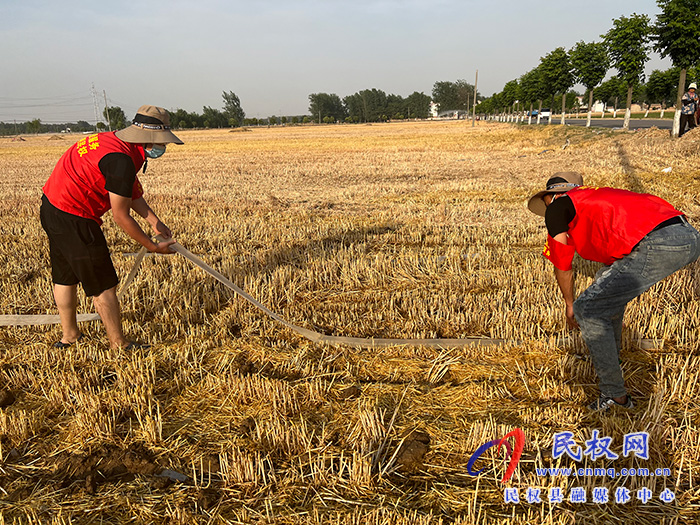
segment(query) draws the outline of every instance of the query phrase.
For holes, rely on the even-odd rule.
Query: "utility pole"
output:
[[[477,101],[477,92],[478,74],[478,70],[477,68],[476,73],[474,88],[474,99],[473,103],[472,120],[472,127],[476,126],[475,125],[475,109]]]
[[[108,124],[108,128],[111,133],[111,127],[111,119],[108,106],[107,103],[106,91],[104,89],[103,92],[105,103],[105,111],[107,118]]]
[[[98,107],[97,96],[94,84],[93,82],[91,91],[92,93],[94,107],[95,121],[95,131],[97,131],[97,126],[99,111]]]

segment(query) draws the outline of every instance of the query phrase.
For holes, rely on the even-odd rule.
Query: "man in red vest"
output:
[[[183,144],[170,130],[167,110],[153,106],[142,106],[138,111],[131,126],[116,132],[99,133],[85,137],[69,148],[61,158],[44,186],[40,214],[42,226],[48,235],[55,301],[58,308],[63,332],[61,340],[55,343],[55,348],[66,348],[82,338],[76,321],[77,298],[77,284],[81,283],[87,296],[92,296],[95,307],[103,322],[112,348],[136,348],[141,346],[126,339],[122,330],[119,303],[116,293],[118,280],[101,227],[101,216],[111,208],[115,222],[131,237],[152,252],[170,253],[171,233],[149,206],[143,196],[143,190],[137,174],[143,168],[145,173],[147,158],[157,158],[163,154],[168,143]],[[147,221],[155,234],[161,235],[167,241],[154,243],[131,215],[131,209]]]
[[[688,222],[683,214],[661,198],[652,195],[605,187],[596,188],[583,186],[582,176],[574,172],[559,172],[549,179],[544,190],[531,197],[527,206],[532,212],[545,218],[549,238],[542,254],[554,264],[556,280],[564,298],[566,322],[570,328],[580,327],[583,338],[589,350],[599,381],[600,397],[588,406],[591,411],[604,411],[614,406],[633,408],[633,403],[625,388],[619,357],[621,346],[622,320],[627,303],[667,276],[698,259],[700,255],[700,235]],[[573,253],[578,253],[582,258],[604,264],[592,285],[574,299],[574,274],[572,268]]]

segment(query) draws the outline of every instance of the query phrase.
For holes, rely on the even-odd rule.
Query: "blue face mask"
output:
[[[151,149],[144,149],[145,153],[148,158],[157,158],[161,156],[165,153],[166,149],[165,145],[154,144]]]

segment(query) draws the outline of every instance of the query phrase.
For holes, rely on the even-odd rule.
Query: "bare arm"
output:
[[[162,223],[150,207],[144,198],[142,197],[131,201],[131,208],[149,223],[156,234],[160,235],[165,239],[170,239],[172,236],[170,229]]]
[[[131,216],[130,212],[134,202],[143,201],[142,203],[137,203],[135,210],[138,213],[153,225],[152,221],[160,223],[158,219],[142,198],[135,201],[129,198],[118,195],[110,192],[109,195],[114,218],[116,223],[131,237],[152,252],[163,253],[174,253],[170,250],[169,245],[175,242],[172,240],[158,243],[154,243],[143,231],[137,221]]]
[[[574,274],[573,270],[561,270],[555,267],[555,276],[566,305],[565,310],[566,321],[569,328],[579,328],[573,312],[574,294]],[[568,244],[568,236],[566,232],[562,232],[554,237],[554,240],[563,244]]]

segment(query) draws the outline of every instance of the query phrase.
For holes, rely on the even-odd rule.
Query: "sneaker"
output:
[[[59,340],[59,341],[53,344],[54,348],[61,349],[65,349],[70,347],[76,343],[82,341],[84,337],[84,334],[80,333],[76,341],[69,343],[65,343]]]
[[[634,407],[634,403],[628,394],[626,403],[622,404],[617,402],[613,399],[601,393],[600,397],[590,404],[588,405],[588,409],[592,412],[604,412],[608,410],[612,407],[620,407],[630,409]]]

